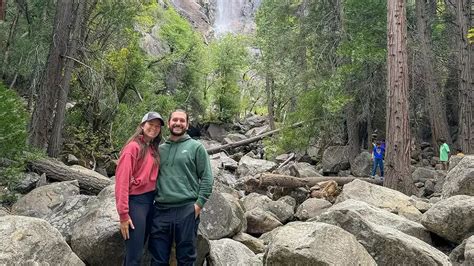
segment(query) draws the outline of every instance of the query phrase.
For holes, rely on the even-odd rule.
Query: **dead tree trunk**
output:
[[[5,20],[6,14],[6,8],[7,0],[0,0],[0,21],[1,21]]]
[[[270,136],[284,129],[285,128],[280,128],[274,130],[268,131],[254,137],[249,138],[244,140],[232,143],[227,144],[220,146],[207,149],[207,153],[211,155],[214,154],[227,150],[245,145],[258,141],[268,136]],[[304,124],[302,123],[304,122],[299,122],[290,126],[291,128],[298,127]]]
[[[387,139],[386,164],[386,176],[384,185],[388,187],[410,195],[414,192],[414,185],[411,178],[410,165],[410,138],[409,115],[408,92],[408,75],[407,50],[406,5],[405,0],[394,0],[387,2],[387,46],[388,55],[387,70],[388,77],[387,92],[387,116],[386,127]]]
[[[438,140],[443,137],[448,143],[452,143],[449,131],[444,100],[444,93],[439,81],[435,72],[435,64],[433,52],[433,48],[431,42],[431,21],[435,15],[436,5],[436,1],[432,0],[416,0],[417,26],[417,31],[420,42],[421,62],[422,78],[428,100],[428,110],[431,127],[433,147],[438,151]]]
[[[455,2],[457,6],[456,11],[457,22],[459,30],[458,34],[459,64],[459,69],[460,73],[459,80],[459,95],[460,99],[459,120],[460,133],[458,139],[460,148],[466,153],[474,153],[474,97],[473,70],[472,51],[473,53],[472,45],[469,44],[467,36],[469,29],[472,25],[470,14],[471,16],[472,0],[459,0]]]
[[[112,181],[106,177],[102,177],[97,173],[89,173],[70,167],[66,165],[61,162],[51,158],[42,159],[36,160],[29,162],[29,166],[32,170],[41,174],[45,173],[47,177],[54,180],[63,181],[77,180],[82,192],[86,194],[97,194],[104,188],[112,183]]]
[[[274,92],[273,90],[274,82],[271,74],[267,71],[265,79],[266,83],[267,103],[268,115],[269,119],[269,123],[271,130],[275,130],[275,125],[274,121],[275,117],[274,106]]]

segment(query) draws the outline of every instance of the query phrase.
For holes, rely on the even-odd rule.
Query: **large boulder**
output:
[[[294,212],[294,207],[290,204],[285,201],[286,200],[282,200],[278,199],[280,200],[269,202],[263,205],[263,209],[267,211],[272,213],[281,223],[285,223],[293,218]]]
[[[470,155],[464,157],[452,170],[447,173],[446,179],[443,186],[442,193],[442,197],[447,198],[456,195],[469,195],[474,196],[474,155]]]
[[[40,179],[40,175],[37,175],[39,174],[32,172],[28,172],[30,173],[23,173],[20,182],[16,185],[14,190],[20,193],[25,194],[36,188],[37,183]]]
[[[357,177],[366,177],[370,175],[371,174],[372,164],[371,155],[368,151],[363,151],[356,157],[351,165],[351,174]]]
[[[282,225],[276,216],[268,211],[263,210],[260,206],[245,213],[245,217],[247,222],[247,233],[252,234],[262,234],[270,231]]]
[[[329,211],[321,215],[318,219],[318,221],[336,225],[355,236],[376,261],[378,265],[450,265],[448,257],[427,243],[419,239],[387,226],[379,225],[368,221],[365,216],[356,212],[337,211]]]
[[[53,209],[72,197],[79,195],[80,191],[78,181],[74,180],[72,181],[58,182],[36,188],[18,200],[12,207],[12,214],[41,218],[49,216],[53,213]]]
[[[348,146],[330,146],[324,151],[322,160],[323,168],[323,172],[328,173],[336,173],[342,170],[347,170],[350,168],[349,157],[349,150]]]
[[[249,211],[257,207],[261,207],[268,203],[272,202],[272,201],[268,196],[259,194],[253,192],[241,198],[240,201],[245,211]]]
[[[70,243],[73,229],[75,224],[87,211],[87,202],[95,197],[91,196],[83,195],[76,195],[63,202],[53,210],[53,212],[51,215],[44,218],[63,235],[67,243]]]
[[[270,129],[269,125],[262,125],[264,126],[255,127],[247,131],[245,134],[248,138],[263,134],[264,133],[270,130]]]
[[[289,165],[290,176],[291,175],[297,177],[312,177],[321,176],[317,170],[316,170],[315,166],[305,162],[297,162]]]
[[[433,205],[428,211],[423,214],[421,222],[427,229],[448,240],[459,243],[470,234],[474,233],[474,197],[465,195],[457,195],[444,200],[442,200]]]
[[[222,125],[214,124],[210,124],[207,130],[207,132],[209,135],[211,139],[221,142],[223,141],[225,136],[227,133],[225,129]]]
[[[450,253],[449,257],[453,265],[470,266],[474,265],[474,235],[466,239],[459,245],[454,249]]]
[[[47,222],[41,219],[31,217],[6,215],[0,217],[0,265],[85,265],[66,243],[60,233]]]
[[[244,212],[237,198],[236,198],[230,194],[225,193],[213,192],[210,197],[203,210],[201,216],[200,229],[204,236],[211,240],[220,239],[226,237],[231,237],[246,229],[246,221],[244,218]]]
[[[374,260],[354,236],[345,231],[339,227],[323,223],[309,222],[294,222],[286,225],[278,230],[267,248],[264,258],[265,265],[363,265],[376,265]]]
[[[210,247],[209,264],[214,266],[223,265],[263,265],[262,261],[257,258],[252,250],[251,251],[248,247],[241,243],[231,239],[226,238],[218,240],[210,240]]]
[[[241,243],[248,247],[251,250],[256,254],[259,253],[263,253],[265,248],[265,246],[263,240],[254,237],[248,234],[244,233],[238,233],[240,234],[234,236],[232,239]]]
[[[417,167],[415,171],[412,174],[413,183],[414,182],[425,182],[429,179],[435,179],[437,175],[438,174],[436,170],[422,167]]]
[[[364,202],[350,199],[331,207],[325,212],[315,219],[315,221],[320,221],[324,222],[329,221],[333,224],[340,221],[350,220],[351,222],[356,223],[363,221],[385,226],[395,229],[424,241],[427,243],[431,244],[431,239],[430,232],[420,224],[397,215],[385,210],[374,207]]]
[[[240,177],[241,176],[246,176],[250,175],[251,176],[264,172],[268,172],[277,166],[277,164],[273,162],[265,160],[259,159],[255,159],[249,156],[245,156],[243,157],[242,157],[238,164],[238,168],[237,171]]]
[[[456,155],[454,155],[449,158],[449,167],[448,172],[452,170],[453,168],[457,166],[460,161],[466,156],[464,155],[460,156]]]
[[[332,204],[328,201],[324,199],[313,198],[309,198],[301,204],[299,206],[297,210],[295,215],[299,220],[304,221],[311,218],[315,217],[327,210],[328,208],[332,206]]]
[[[76,223],[72,232],[71,242],[71,246],[75,253],[85,262],[90,265],[121,265],[123,258],[124,243],[119,230],[119,217],[116,210],[115,204],[114,185],[109,185],[101,191],[95,199],[89,201],[87,205],[87,211]]]
[[[402,216],[411,220],[417,222],[421,219],[421,212],[414,206],[410,197],[400,192],[387,188],[356,179],[348,184],[344,185],[342,193],[338,197],[337,202],[341,202],[345,200],[352,199],[365,202],[376,207],[384,209]]]

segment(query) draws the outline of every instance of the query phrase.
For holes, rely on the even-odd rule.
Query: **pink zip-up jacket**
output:
[[[124,147],[120,156],[116,170],[115,191],[116,207],[121,221],[126,221],[130,219],[129,212],[129,195],[137,195],[156,190],[156,184],[159,167],[154,163],[153,152],[152,148],[147,147],[148,150],[143,159],[138,160],[140,147],[136,141],[132,141]]]

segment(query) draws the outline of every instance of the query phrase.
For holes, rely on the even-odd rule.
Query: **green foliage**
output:
[[[219,121],[228,122],[239,115],[240,111],[240,88],[238,83],[242,72],[248,65],[249,60],[246,45],[246,39],[242,36],[235,36],[229,34],[220,39],[213,42],[210,47],[214,72],[214,78],[212,88],[211,98],[216,110],[213,112]]]
[[[28,115],[24,107],[24,104],[21,98],[13,91],[7,88],[2,84],[0,82],[0,154],[0,158],[7,158],[14,159],[25,150],[27,137],[27,121]]]

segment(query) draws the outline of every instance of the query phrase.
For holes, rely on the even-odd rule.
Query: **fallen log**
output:
[[[48,178],[59,181],[63,181],[78,180],[80,188],[82,193],[87,194],[95,195],[99,193],[102,189],[113,183],[109,178],[101,175],[91,170],[85,168],[81,169],[68,166],[57,160],[52,158],[41,158],[28,162],[29,168],[34,171],[40,174],[45,174]]]
[[[210,155],[214,154],[234,148],[249,144],[260,140],[268,136],[270,136],[284,129],[298,127],[304,124],[304,122],[299,122],[287,127],[281,128],[265,132],[259,135],[243,140],[232,143],[227,144],[216,147],[214,147],[207,149],[208,154]]]
[[[382,185],[382,181],[369,178],[347,177],[332,176],[312,177],[297,177],[285,175],[266,173],[262,173],[249,178],[244,181],[245,187],[247,192],[253,192],[253,191],[271,186],[274,186],[293,189],[293,188],[306,187],[310,188],[316,185],[320,182],[326,181],[333,180],[339,185],[343,185],[353,181],[353,180],[358,179],[375,184]]]

